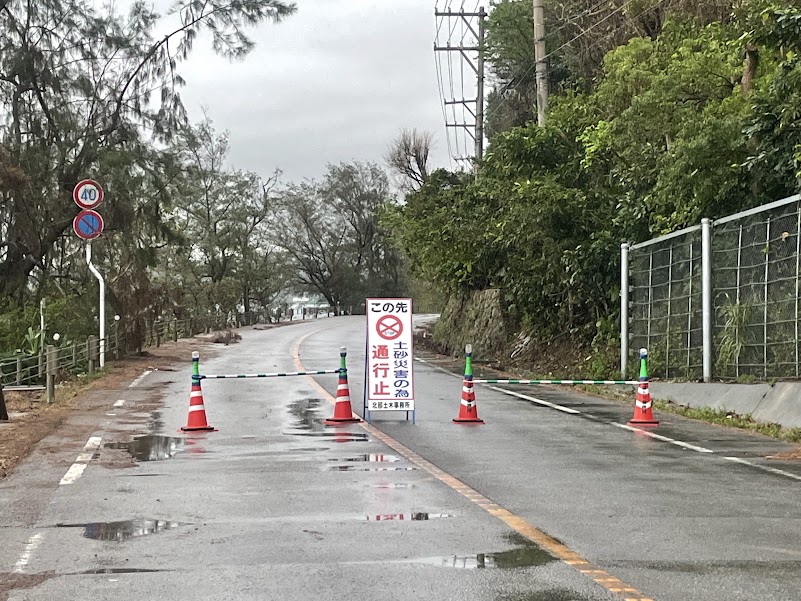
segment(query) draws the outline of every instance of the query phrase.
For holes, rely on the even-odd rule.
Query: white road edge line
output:
[[[794,474],[786,471],[757,464],[735,457],[726,456],[724,459],[744,465],[746,465],[763,471],[801,481],[801,475]]]
[[[713,450],[683,442],[642,429],[619,423],[600,419],[590,414],[584,414],[585,417],[597,420],[627,430],[640,433],[652,438],[658,440],[701,453],[713,454]],[[512,396],[520,398],[570,414],[581,415],[579,411],[515,392],[493,386],[485,385],[491,389]],[[739,458],[725,456],[724,459],[752,467],[770,473],[801,481],[801,476],[782,470],[759,465]],[[453,377],[462,377],[437,366],[430,366]],[[419,357],[414,360],[424,363],[429,363]]]
[[[501,388],[489,385],[488,388],[505,394],[526,400],[555,409],[562,412],[574,415],[581,415],[580,411],[549,402],[519,393]]]
[[[617,427],[630,431],[640,433],[648,437],[658,440],[701,453],[714,453],[713,450],[691,444],[654,433],[644,429],[632,427],[628,425],[615,422],[608,422]]]
[[[102,437],[90,437],[83,449],[83,452],[76,458],[76,462],[71,466],[59,482],[59,486],[72,484],[82,475],[92,458],[94,453],[99,447],[102,441]]]
[[[13,573],[19,574],[23,573],[33,554],[41,542],[43,535],[40,533],[36,533],[30,537],[26,544],[23,552],[19,559],[16,563],[14,568]]]
[[[152,373],[152,370],[146,370],[129,385],[128,388],[133,388],[137,386],[138,386],[145,377],[151,373]]]

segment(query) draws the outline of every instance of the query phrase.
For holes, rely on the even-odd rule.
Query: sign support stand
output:
[[[366,338],[365,347],[365,360],[364,367],[363,390],[363,415],[368,424],[372,423],[368,403],[368,397],[367,393],[368,389],[368,356],[369,348],[367,339]]]
[[[104,279],[100,273],[92,263],[92,245],[91,240],[87,240],[86,245],[86,259],[89,269],[99,282],[99,363],[101,370],[105,364],[105,350],[106,346],[105,327],[105,284]]]

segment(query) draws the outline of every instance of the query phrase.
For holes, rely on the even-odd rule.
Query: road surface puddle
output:
[[[404,466],[397,467],[393,466],[379,467],[368,467],[349,465],[339,465],[337,466],[330,466],[328,471],[351,471],[374,472],[397,471],[412,471],[417,469],[416,467]]]
[[[60,528],[84,528],[83,536],[90,539],[97,540],[122,542],[134,538],[139,538],[177,528],[184,524],[177,522],[149,519],[137,519],[124,521],[77,524],[56,524]]]
[[[442,518],[451,518],[455,515],[444,513],[411,512],[413,513],[402,513],[380,514],[369,515],[365,516],[365,521],[425,521]]]
[[[382,489],[406,489],[416,487],[412,484],[402,483],[376,483],[372,484],[369,484],[368,487]]]
[[[369,440],[367,434],[346,432],[328,431],[293,431],[284,431],[283,434],[286,435],[324,438],[332,442],[338,443],[351,442],[366,442]]]
[[[154,573],[167,571],[168,570],[139,568],[96,568],[74,573],[80,575],[109,574],[124,574],[147,573]]]
[[[365,454],[352,457],[344,458],[330,458],[329,461],[336,462],[398,462],[402,460],[398,456],[385,454]]]
[[[504,569],[523,568],[541,565],[554,561],[554,557],[545,551],[535,546],[528,546],[522,548],[493,553],[482,553],[474,555],[432,557],[410,560],[408,562],[444,567],[464,569],[484,569],[493,568]]]
[[[134,440],[127,442],[116,442],[104,444],[104,448],[125,450],[137,461],[143,462],[154,461],[161,461],[171,458],[184,449],[184,438],[173,437],[158,435],[135,436]]]
[[[319,413],[318,409],[321,403],[320,399],[307,398],[296,401],[289,404],[288,410],[295,427],[300,430],[307,430],[324,431],[325,427],[322,423],[322,417]]]

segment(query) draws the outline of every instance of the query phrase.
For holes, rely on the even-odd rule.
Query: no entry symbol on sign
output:
[[[399,337],[404,329],[400,318],[393,315],[385,315],[378,319],[376,326],[376,331],[380,337],[386,340],[393,340]]]

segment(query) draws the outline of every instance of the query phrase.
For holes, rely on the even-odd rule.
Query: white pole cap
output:
[[[472,346],[471,344],[467,344],[465,347],[465,353],[467,354],[471,354],[472,352]]]
[[[199,352],[195,351],[193,351],[192,354],[192,359],[199,359]]]

